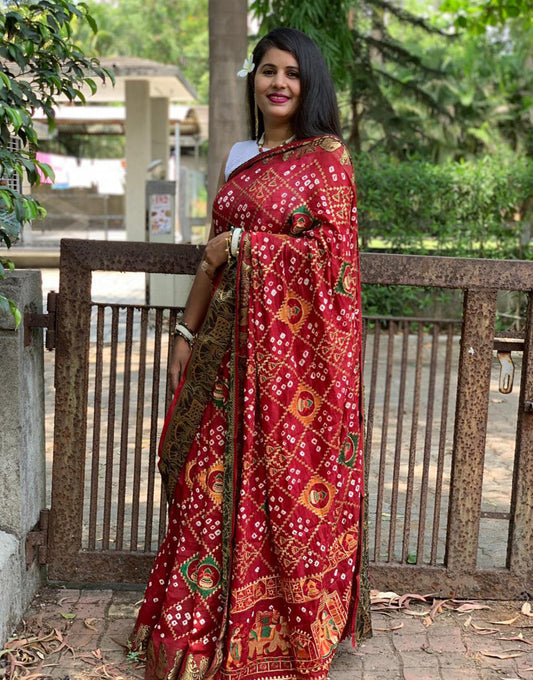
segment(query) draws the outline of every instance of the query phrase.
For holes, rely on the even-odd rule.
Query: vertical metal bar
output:
[[[511,502],[511,518],[507,564],[512,573],[520,577],[524,585],[533,583],[533,453],[533,291],[528,296],[528,307],[521,377],[521,382],[513,480],[513,492]]]
[[[445,448],[447,433],[451,369],[453,346],[453,334],[454,328],[452,323],[448,325],[444,367],[443,388],[441,411],[440,430],[439,444],[435,488],[435,500],[433,520],[432,539],[432,543],[430,559],[430,564],[436,567],[440,521],[440,517],[442,497],[442,490],[445,456]]]
[[[125,511],[125,504],[127,469],[128,456],[129,422],[130,396],[132,346],[133,324],[133,315],[134,311],[133,307],[128,307],[126,313],[125,353],[124,358],[121,424],[119,479],[117,507],[117,522],[116,543],[115,548],[118,550],[123,550]]]
[[[173,349],[173,343],[170,334],[171,330],[175,327],[177,319],[177,309],[171,309],[169,316],[169,331],[167,349],[166,376],[165,388],[165,416],[167,414],[173,395],[169,385],[169,372]],[[167,512],[168,501],[165,490],[164,485],[160,484],[160,496],[159,500],[160,506],[159,519],[158,546],[162,543],[166,532]]]
[[[381,546],[382,518],[383,514],[383,501],[385,481],[386,457],[391,391],[394,350],[394,337],[396,329],[396,325],[392,320],[389,324],[387,355],[387,362],[386,377],[383,410],[381,440],[378,476],[378,486],[376,496],[375,545],[375,550],[376,560],[380,562]]]
[[[173,329],[175,328],[177,320],[177,313],[176,309],[171,309],[169,316],[169,332],[167,348],[166,374],[165,395],[165,415],[166,415],[173,397],[170,387],[169,380],[169,374],[173,348],[173,340],[170,334]]]
[[[362,359],[361,357],[362,365],[364,366],[366,355],[366,349],[367,345],[366,344],[367,338],[368,332],[367,334],[368,326],[367,319],[363,317],[362,322]]]
[[[90,497],[88,544],[89,550],[94,550],[96,546],[96,535],[98,500],[99,476],[99,457],[100,447],[101,425],[102,391],[103,361],[104,328],[105,314],[105,306],[97,305],[97,320],[95,366],[94,406],[93,423],[92,457],[91,462]]]
[[[378,365],[381,329],[379,321],[375,323],[374,330],[374,336],[372,354],[372,362],[370,376],[370,386],[364,377],[363,379],[364,390],[368,389],[368,402],[366,411],[366,425],[364,433],[364,439],[365,461],[367,468],[366,474],[369,474],[371,464],[373,425],[374,421]],[[370,555],[370,538],[368,541],[369,559],[376,560],[375,550],[373,556]]]
[[[55,372],[55,382],[62,387],[56,391],[52,497],[50,520],[50,556],[49,578],[59,580],[75,580],[78,572],[77,555],[82,543],[83,497],[87,425],[87,385],[89,361],[91,271],[82,263],[62,243],[59,293],[57,303],[57,336]]]
[[[108,411],[106,449],[106,464],[104,494],[104,506],[103,527],[102,550],[109,550],[113,474],[115,427],[117,368],[118,328],[119,322],[119,310],[116,305],[112,305],[111,342],[111,352],[109,374]]]
[[[365,434],[365,459],[367,466],[370,466],[372,447],[373,425],[374,421],[375,409],[376,391],[380,341],[381,329],[380,323],[377,322],[374,329],[374,336],[370,382],[368,390],[368,401]],[[364,380],[363,383],[366,387],[367,384]]]
[[[136,424],[134,454],[134,464],[132,494],[132,511],[130,545],[130,550],[136,551],[138,546],[140,496],[142,461],[143,428],[144,418],[144,407],[146,372],[146,356],[147,344],[148,312],[148,308],[142,308],[141,312],[140,327],[139,362],[138,371],[137,394]]]
[[[404,525],[402,551],[402,562],[407,562],[409,555],[410,530],[413,498],[414,479],[416,459],[416,454],[421,387],[422,363],[423,343],[424,331],[423,324],[419,323],[418,329],[416,361],[415,380],[413,395],[413,407],[411,423],[411,431],[409,451],[407,480],[404,518]]]
[[[417,541],[417,564],[424,562],[425,533],[427,505],[429,472],[431,463],[431,453],[435,388],[437,364],[438,337],[439,333],[439,325],[434,323],[432,333],[432,344],[429,375],[426,416],[426,429],[424,447],[419,512],[418,536]]]
[[[145,551],[150,552],[152,544],[153,517],[154,493],[154,479],[156,466],[158,421],[159,390],[160,376],[161,348],[162,322],[162,309],[156,309],[156,313],[154,345],[153,373],[152,386],[151,415],[148,478],[146,517],[145,538]]]
[[[398,502],[398,496],[402,445],[403,427],[403,418],[405,403],[405,392],[407,372],[407,364],[409,337],[409,321],[402,321],[402,328],[403,332],[400,377],[400,384],[398,402],[396,436],[394,462],[392,486],[392,491],[390,515],[390,527],[388,553],[388,562],[394,560],[394,546],[396,534]]]
[[[448,522],[446,553],[446,565],[451,572],[471,572],[476,570],[483,474],[494,329],[497,295],[495,290],[465,291],[463,309],[463,321],[459,367],[459,382],[457,392],[456,414]]]

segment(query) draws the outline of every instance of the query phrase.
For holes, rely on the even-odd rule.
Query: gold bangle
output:
[[[227,259],[227,264],[229,265],[232,261],[232,257],[230,247],[231,238],[231,234],[229,235],[226,241],[226,246],[225,250]]]

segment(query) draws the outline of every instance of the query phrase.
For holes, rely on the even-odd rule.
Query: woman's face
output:
[[[300,80],[299,65],[292,53],[276,48],[270,48],[264,55],[256,71],[254,83],[255,100],[264,117],[265,125],[289,125],[298,108],[300,99]]]

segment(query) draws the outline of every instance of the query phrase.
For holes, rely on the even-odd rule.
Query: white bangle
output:
[[[175,328],[173,335],[178,335],[182,337],[187,341],[190,346],[194,343],[195,337],[191,330],[181,323],[178,323]]]
[[[239,251],[239,245],[243,230],[242,228],[235,228],[232,233],[231,238],[230,249],[230,253],[233,258],[237,258]]]

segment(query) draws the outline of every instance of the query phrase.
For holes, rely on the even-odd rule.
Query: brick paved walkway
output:
[[[533,619],[521,613],[522,602],[497,602],[475,603],[474,607],[484,606],[488,608],[461,612],[444,608],[429,618],[430,604],[411,602],[409,610],[382,609],[373,612],[374,637],[355,651],[348,642],[342,643],[337,653],[330,676],[332,680],[533,680]],[[142,595],[139,591],[82,590],[45,588],[35,599],[25,618],[25,627],[19,630],[17,639],[25,638],[27,653],[37,649],[40,643],[30,640],[49,637],[41,646],[41,659],[37,653],[34,665],[25,669],[34,673],[29,677],[50,680],[93,680],[107,678],[122,680],[143,678],[143,665],[127,655],[125,647]],[[1,663],[5,656],[0,657],[0,678],[25,677],[21,675],[3,675]],[[60,652],[53,652],[52,648],[61,646]],[[452,603],[456,609],[461,603]],[[53,653],[46,653],[47,646]]]

